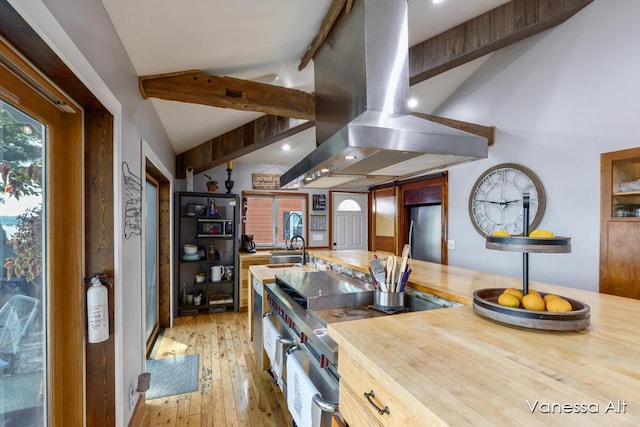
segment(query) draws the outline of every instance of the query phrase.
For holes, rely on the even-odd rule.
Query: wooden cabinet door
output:
[[[397,223],[396,219],[398,210],[397,205],[396,191],[395,187],[377,189],[373,192],[371,212],[372,219],[371,224],[371,251],[383,251],[395,253],[397,245]]]
[[[631,298],[640,299],[640,240],[640,217],[637,212],[640,207],[640,147],[601,154],[601,217],[600,240],[600,292]]]
[[[600,292],[632,298],[640,299],[640,222],[618,222],[610,221],[604,237],[606,246],[606,258],[601,263],[601,271]]]

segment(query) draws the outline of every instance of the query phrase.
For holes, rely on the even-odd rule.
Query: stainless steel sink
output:
[[[409,288],[407,288],[405,292],[405,306],[411,310],[409,311],[420,311],[459,306],[462,304],[431,294],[422,292]]]
[[[302,251],[292,250],[285,251],[272,251],[270,257],[269,264],[301,264],[303,256]]]

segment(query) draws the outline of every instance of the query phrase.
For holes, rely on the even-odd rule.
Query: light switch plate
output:
[[[135,390],[134,385],[130,385],[129,393],[130,403],[129,409],[132,410],[136,402],[137,396],[137,394]]]
[[[451,250],[455,250],[455,240],[448,240],[448,249]]]

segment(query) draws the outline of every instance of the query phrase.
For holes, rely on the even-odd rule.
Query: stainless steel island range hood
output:
[[[298,187],[323,188],[364,189],[375,184],[440,168],[466,161],[488,157],[488,139],[410,115],[407,105],[409,91],[407,0],[357,0],[350,14],[342,13],[334,25],[328,38],[315,56],[316,149],[280,177],[280,186],[286,188]]]

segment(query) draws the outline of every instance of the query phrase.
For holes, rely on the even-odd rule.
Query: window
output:
[[[362,209],[359,203],[354,200],[350,199],[347,199],[342,201],[339,205],[337,210],[340,212],[360,212],[363,210]]]
[[[252,235],[257,248],[281,248],[289,244],[292,237],[300,235],[306,238],[306,216],[308,199],[307,195],[273,194],[259,194],[254,193],[244,195],[246,202],[245,221],[244,226],[245,234]]]

